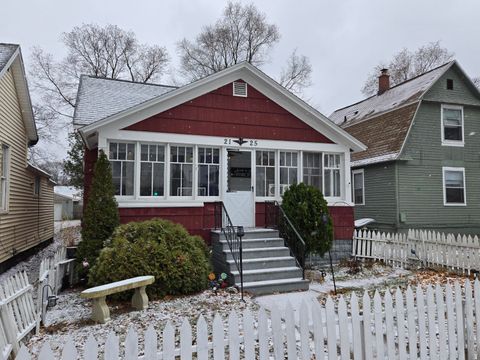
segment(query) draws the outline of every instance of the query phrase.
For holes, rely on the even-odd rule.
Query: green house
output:
[[[410,228],[427,229],[451,233],[480,234],[480,92],[455,60],[390,88],[388,71],[384,69],[379,77],[379,87],[378,94],[352,105],[335,111],[329,118],[369,147],[366,151],[352,154],[352,190],[355,203],[355,219],[372,218],[376,221],[372,227],[382,231],[403,232]]]

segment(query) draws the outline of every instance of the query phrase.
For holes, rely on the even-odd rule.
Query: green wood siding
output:
[[[396,179],[395,162],[371,165],[364,167],[365,205],[355,205],[355,219],[368,218],[373,218],[378,222],[374,226],[383,231],[391,231],[395,229],[396,225],[396,198],[395,189]]]
[[[402,228],[430,228],[447,232],[480,234],[480,107],[468,105],[464,105],[464,125],[465,147],[441,146],[441,104],[449,103],[464,104],[480,103],[475,95],[454,70],[449,70],[426,95],[426,99],[435,100],[422,102],[413,123],[402,154],[402,159],[411,159],[404,162],[398,162],[399,212],[405,214],[407,221],[399,223]],[[466,206],[443,206],[443,178],[442,167],[465,167],[466,193]],[[446,78],[454,79],[454,90],[446,90]]]
[[[451,68],[439,79],[425,95],[423,99],[430,101],[445,102],[466,105],[480,105],[480,100],[468,85],[464,78],[455,68]],[[447,79],[452,79],[454,86],[453,90],[447,90],[446,86],[447,84]]]

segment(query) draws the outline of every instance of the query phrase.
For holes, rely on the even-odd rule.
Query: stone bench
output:
[[[132,306],[138,310],[145,310],[148,306],[148,297],[145,291],[146,286],[152,284],[155,280],[154,276],[142,276],[138,277],[127,279],[112,283],[102,285],[84,290],[81,294],[81,298],[93,299],[92,316],[93,320],[100,323],[104,323],[110,320],[110,312],[106,302],[106,296],[117,293],[133,289],[135,290],[132,300]]]

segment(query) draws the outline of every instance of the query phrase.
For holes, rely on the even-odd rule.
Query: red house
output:
[[[98,150],[104,150],[111,162],[118,203],[122,222],[143,220],[156,217],[166,218],[183,224],[191,233],[200,235],[210,242],[216,204],[222,201],[234,225],[242,225],[247,228],[265,228],[265,202],[275,200],[281,202],[282,193],[293,183],[304,182],[318,187],[326,197],[335,227],[336,248],[343,247],[348,253],[353,231],[353,206],[350,187],[350,152],[364,150],[365,146],[312,107],[288,91],[249,63],[241,63],[180,88],[84,76],[80,80],[74,123],[85,141],[85,201],[88,201],[88,191]]]

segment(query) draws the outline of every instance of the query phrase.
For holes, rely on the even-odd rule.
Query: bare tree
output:
[[[478,88],[480,89],[480,77],[476,77],[472,79],[473,82],[477,87]]]
[[[309,60],[306,56],[302,55],[298,55],[295,49],[291,54],[287,60],[287,64],[285,68],[283,68],[280,76],[279,83],[287,89],[292,92],[300,96],[305,88],[311,85],[311,78],[312,68],[311,64]]]
[[[95,24],[84,24],[75,27],[69,32],[63,33],[61,39],[67,50],[67,54],[63,59],[57,60],[50,54],[38,47],[33,49],[31,57],[32,65],[29,72],[33,93],[34,106],[37,124],[42,143],[49,143],[56,138],[59,130],[64,128],[69,124],[74,110],[79,78],[83,74],[116,79],[124,79],[140,82],[152,82],[158,80],[166,71],[169,59],[166,49],[162,46],[141,44],[133,32],[124,30],[115,25],[100,26]],[[36,147],[30,155],[32,161],[38,164],[52,156],[46,150]]]
[[[446,48],[442,48],[439,41],[422,46],[414,51],[405,48],[394,55],[391,61],[387,63],[383,62],[378,64],[369,76],[362,89],[362,93],[367,97],[376,93],[378,89],[378,76],[382,68],[389,68],[391,86],[395,85],[419,75],[452,60],[455,55]]]
[[[265,14],[260,12],[253,4],[243,6],[238,2],[229,2],[224,10],[223,15],[214,25],[204,27],[194,41],[184,39],[178,43],[182,71],[189,80],[196,80],[240,62],[246,61],[257,66],[263,65],[267,61],[269,50],[280,40],[280,35],[276,25],[268,23]]]

